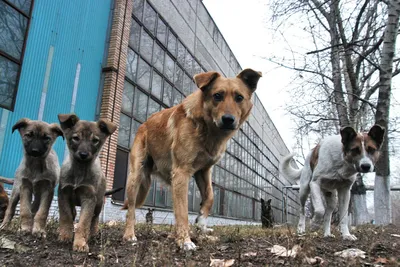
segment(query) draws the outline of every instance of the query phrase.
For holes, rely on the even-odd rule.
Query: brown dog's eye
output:
[[[242,102],[244,99],[245,98],[241,95],[237,95],[235,98],[235,101],[238,103]]]
[[[370,154],[374,154],[376,151],[376,149],[372,147],[368,147],[367,150],[368,153]]]
[[[221,102],[223,99],[223,95],[219,93],[217,93],[213,95],[214,100],[217,102]]]
[[[360,148],[356,147],[352,149],[351,148],[351,153],[356,154],[360,154],[361,150],[360,152]]]
[[[92,139],[93,146],[94,145],[98,145],[99,143],[99,139],[97,138],[96,138]]]

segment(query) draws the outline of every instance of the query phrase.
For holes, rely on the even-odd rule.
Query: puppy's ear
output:
[[[193,78],[198,88],[202,90],[203,92],[207,90],[217,78],[221,76],[218,72],[215,72],[211,71],[209,72],[201,73],[194,76]]]
[[[80,120],[78,116],[74,114],[58,114],[58,117],[61,127],[63,130],[72,128],[76,123]]]
[[[116,124],[113,123],[106,119],[100,119],[97,123],[99,127],[102,132],[108,135],[111,135],[117,128]]]
[[[268,199],[267,201],[267,205],[270,206],[271,202],[272,199]]]
[[[385,133],[385,128],[377,124],[375,124],[370,130],[368,133],[369,136],[376,142],[378,147],[380,148],[383,142]]]
[[[351,127],[349,126],[348,126],[341,128],[340,133],[340,134],[342,138],[342,144],[346,146],[348,144],[357,136],[357,132]]]
[[[260,199],[261,203],[264,203],[265,202],[263,198]]]
[[[23,118],[16,122],[16,123],[12,128],[12,134],[15,130],[19,130],[25,128],[29,124],[30,120],[26,118]]]
[[[58,124],[54,123],[50,125],[51,129],[51,131],[55,133],[57,137],[60,136],[61,136],[63,140],[64,138],[63,132],[61,128]]]
[[[262,77],[262,73],[258,71],[253,70],[253,69],[248,68],[244,70],[237,75],[237,78],[241,79],[251,91],[252,93],[256,90],[259,79]]]

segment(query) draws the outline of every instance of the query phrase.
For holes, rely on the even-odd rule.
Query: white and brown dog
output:
[[[308,155],[305,161],[304,167],[300,170],[291,167],[290,162],[294,155],[292,154],[284,157],[280,166],[280,171],[283,175],[292,180],[296,180],[300,179],[300,199],[301,209],[297,232],[302,235],[305,231],[305,204],[309,194],[311,193],[311,198],[314,208],[314,216],[311,228],[316,229],[323,221],[324,229],[324,236],[328,237],[332,236],[330,227],[332,214],[339,200],[340,229],[343,239],[352,240],[358,239],[348,231],[348,212],[350,197],[350,190],[355,180],[357,172],[364,173],[373,172],[375,163],[377,162],[379,155],[379,151],[386,131],[380,125],[374,125],[368,133],[358,133],[351,127],[346,127],[342,128],[339,135],[330,136],[323,139]]]

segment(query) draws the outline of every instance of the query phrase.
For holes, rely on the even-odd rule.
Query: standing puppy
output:
[[[365,173],[374,171],[374,166],[378,159],[379,155],[379,150],[383,141],[385,131],[380,125],[374,125],[368,133],[358,133],[351,127],[345,127],[341,129],[340,135],[330,136],[322,140],[308,155],[302,170],[293,169],[290,164],[293,155],[286,156],[283,160],[280,167],[280,172],[291,180],[295,180],[300,179],[300,200],[301,208],[300,217],[297,230],[299,234],[305,233],[305,204],[309,194],[311,193],[311,198],[314,208],[313,229],[317,228],[323,221],[324,229],[324,236],[328,237],[332,236],[330,227],[332,214],[339,199],[339,208],[340,228],[343,239],[354,240],[358,239],[350,233],[348,227],[348,212],[350,197],[350,191],[358,172]]]
[[[34,121],[24,118],[16,123],[12,128],[12,132],[18,130],[22,139],[24,150],[24,156],[15,174],[15,179],[10,199],[10,203],[7,208],[4,220],[0,228],[3,229],[8,225],[14,215],[18,202],[20,199],[21,230],[25,232],[31,232],[36,235],[45,237],[45,226],[49,210],[53,197],[55,185],[58,181],[60,169],[58,158],[52,146],[58,136],[63,136],[62,131],[58,124],[50,124],[40,121]],[[32,192],[34,196],[34,202],[32,203]]]
[[[224,78],[217,72],[208,72],[195,75],[194,79],[199,89],[185,99],[181,104],[154,114],[144,123],[138,129],[130,154],[130,170],[127,183],[127,200],[124,207],[129,209],[126,216],[126,226],[124,236],[124,240],[136,242],[136,238],[134,229],[135,219],[135,208],[143,204],[151,184],[151,174],[155,174],[171,185],[172,189],[173,206],[176,222],[176,243],[185,250],[192,250],[196,248],[189,235],[188,208],[188,184],[193,174],[202,198],[200,213],[196,221],[203,230],[207,232],[206,221],[213,203],[213,193],[211,175],[213,165],[219,161],[225,151],[228,140],[234,135],[250,114],[252,108],[251,97],[256,89],[261,73],[250,69],[246,69],[233,78]]]
[[[98,229],[98,218],[103,206],[106,189],[106,181],[104,173],[102,171],[98,154],[107,138],[116,130],[116,125],[108,120],[104,119],[94,122],[80,120],[75,114],[59,114],[58,116],[62,130],[66,139],[69,151],[69,155],[61,167],[60,182],[58,194],[58,198],[60,218],[59,237],[60,241],[71,241],[73,238],[73,224],[76,214],[75,206],[81,206],[80,219],[75,234],[73,245],[73,251],[89,252],[88,242],[90,235],[96,234]]]

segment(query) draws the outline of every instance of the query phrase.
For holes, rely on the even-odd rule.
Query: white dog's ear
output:
[[[353,141],[356,136],[357,136],[357,132],[351,127],[349,126],[348,126],[341,128],[340,133],[340,134],[342,138],[342,143],[345,147],[347,145],[352,141]]]
[[[370,130],[368,133],[368,137],[369,136],[376,142],[378,147],[380,148],[383,142],[385,133],[385,128],[377,124],[375,124]]]

